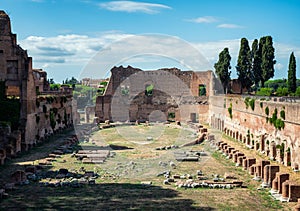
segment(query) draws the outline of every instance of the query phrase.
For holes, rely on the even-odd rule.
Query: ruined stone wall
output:
[[[20,101],[20,115],[18,128],[3,135],[0,139],[0,144],[1,160],[4,161],[7,156],[10,157],[23,150],[27,150],[37,142],[44,139],[49,135],[73,124],[72,105],[72,93],[67,89],[54,93],[49,92],[49,85],[47,82],[47,73],[40,69],[33,70],[32,65],[32,58],[27,56],[27,51],[22,49],[17,43],[16,35],[11,32],[10,18],[4,11],[0,10],[0,81],[4,81],[6,89],[4,98],[8,97],[14,97]],[[55,125],[50,123],[50,111],[56,111],[52,119]],[[40,92],[48,95],[36,95]],[[56,100],[49,101],[50,98]],[[9,118],[5,121],[9,122]]]
[[[212,71],[203,72],[183,71],[176,68],[168,68],[151,71],[146,71],[128,66],[127,68],[121,67],[114,67],[111,71],[111,77],[104,95],[97,98],[96,103],[95,114],[102,122],[108,119],[114,121],[134,121],[136,120],[145,121],[149,120],[154,111],[160,112],[167,117],[170,112],[175,113],[176,120],[188,121],[191,120],[191,113],[197,114],[199,120],[199,111],[201,111],[201,119],[207,119],[208,110],[207,101],[207,97],[210,94]],[[205,85],[207,89],[207,96],[205,96],[199,97],[199,84]],[[153,96],[146,96],[145,92],[147,85],[153,85]],[[127,94],[123,94],[125,90]],[[201,109],[198,106],[201,105]]]
[[[294,102],[278,102],[282,98],[259,99],[255,99],[253,108],[248,101],[252,100],[241,96],[214,96],[210,102],[210,123],[212,127],[222,130],[228,135],[263,153],[267,154],[272,159],[274,159],[288,166],[297,167],[300,163],[300,111],[300,103]],[[284,128],[279,128],[270,123],[272,116],[277,116],[277,122],[283,121]],[[232,118],[230,117],[230,113],[227,109],[231,107],[232,109]],[[277,115],[275,115],[275,110],[277,110]],[[284,118],[282,117],[282,113],[284,113]],[[266,110],[270,110],[267,113]]]
[[[36,112],[28,115],[27,120],[26,130],[26,134],[23,144],[25,150],[26,150],[38,142],[43,140],[54,133],[62,130],[72,125],[73,124],[72,103],[72,96],[60,95],[54,96],[40,96],[37,98],[35,108],[36,108]],[[52,124],[50,123],[54,120],[55,123]]]

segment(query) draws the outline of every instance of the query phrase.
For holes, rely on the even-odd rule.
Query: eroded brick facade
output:
[[[208,97],[211,91],[211,79],[213,75],[212,71],[201,72],[187,71],[182,71],[176,68],[165,69],[161,69],[153,71],[146,71],[128,66],[127,68],[122,66],[112,68],[111,75],[107,88],[103,96],[98,96],[96,103],[96,116],[102,122],[106,120],[117,121],[146,121],[150,120],[157,121],[165,121],[170,117],[170,113],[176,114],[174,120],[185,121],[207,120],[208,108]],[[146,90],[148,86],[153,86],[153,91],[150,96]],[[199,93],[199,86],[205,87],[206,93]]]

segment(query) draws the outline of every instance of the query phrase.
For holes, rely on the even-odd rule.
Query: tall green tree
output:
[[[288,91],[294,93],[295,93],[297,87],[296,82],[296,61],[293,51],[290,56],[289,62],[288,77]]]
[[[252,62],[251,68],[253,79],[253,81],[256,87],[258,87],[259,83],[261,80],[261,58],[259,52],[259,48],[258,41],[259,40],[255,39],[252,44],[251,53],[251,64]]]
[[[240,49],[239,53],[238,60],[236,68],[238,76],[238,79],[241,84],[241,94],[244,87],[245,88],[246,88],[248,91],[253,83],[252,80],[253,79],[251,69],[251,54],[249,44],[247,39],[246,38],[242,38],[241,41]]]
[[[274,77],[274,65],[276,64],[275,55],[274,56],[275,50],[273,44],[272,37],[270,36],[265,36],[260,39],[260,43],[259,45],[260,49],[259,51],[261,54],[261,86],[264,87],[264,83],[271,78]]]
[[[226,94],[227,94],[228,84],[229,84],[231,71],[228,70],[231,69],[230,63],[231,59],[228,48],[224,48],[219,54],[219,58],[218,62],[214,64],[214,67],[218,76],[223,86],[224,92]]]

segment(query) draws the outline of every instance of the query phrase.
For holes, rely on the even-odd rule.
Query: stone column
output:
[[[253,176],[254,176],[255,172],[255,165],[253,165],[249,167],[249,174]]]
[[[282,162],[281,151],[279,148],[276,148],[276,161],[281,163]]]
[[[282,199],[283,201],[287,201],[289,197],[289,181],[288,180],[282,183]]]
[[[272,182],[272,192],[278,192],[278,177],[276,172],[276,177],[275,178]]]
[[[262,160],[260,163],[261,167],[261,177],[264,177],[264,168],[266,165],[270,165],[270,161],[266,160]]]
[[[243,164],[243,159],[247,158],[243,155],[242,156],[238,156],[237,163],[238,166],[242,166]]]
[[[260,164],[256,164],[255,167],[255,180],[260,180],[261,178],[261,171],[262,173],[261,168],[261,164],[259,163]]]
[[[269,178],[267,180],[267,184],[271,186],[272,184],[272,182],[275,178],[277,173],[279,173],[280,167],[277,165],[268,165],[270,166],[269,168],[269,172],[268,176]]]
[[[281,194],[282,194],[282,185],[284,181],[285,183],[285,181],[289,180],[289,174],[281,173],[278,175],[278,193]]]
[[[256,163],[256,158],[250,158],[248,159],[247,160],[247,164],[248,168],[252,166]]]
[[[262,136],[261,134],[260,141],[260,150],[261,152],[265,151],[265,140],[263,139],[265,139],[263,134]]]
[[[271,142],[270,145],[270,160],[275,160],[276,156],[276,146],[275,142]]]
[[[286,166],[290,166],[291,164],[291,154],[288,150],[288,152],[285,152],[284,155],[284,165]]]

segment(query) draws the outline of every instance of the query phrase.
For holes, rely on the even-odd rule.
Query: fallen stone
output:
[[[142,181],[141,184],[144,185],[152,185],[152,181]]]

